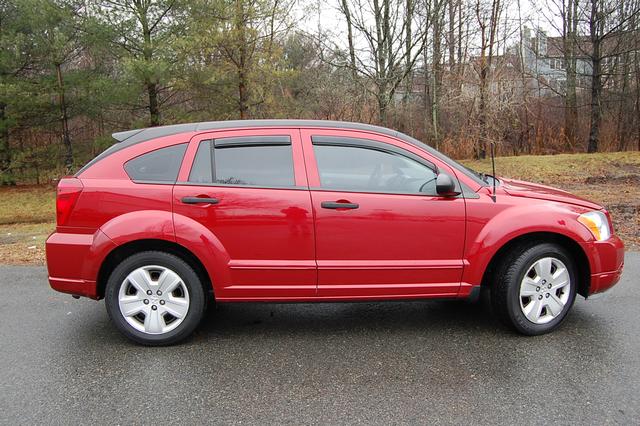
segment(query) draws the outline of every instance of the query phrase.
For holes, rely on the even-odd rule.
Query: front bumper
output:
[[[53,232],[46,241],[46,257],[50,285],[55,291],[96,299],[100,298],[96,283],[99,269],[106,255],[116,246],[105,234],[98,230],[94,234]]]
[[[624,243],[615,235],[604,241],[595,241],[583,244],[583,247],[590,261],[591,279],[589,290],[589,295],[603,292],[614,286],[620,279],[624,264]]]

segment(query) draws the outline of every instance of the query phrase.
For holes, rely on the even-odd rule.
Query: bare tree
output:
[[[620,35],[631,31],[635,39],[635,33],[638,29],[631,26],[635,24],[635,19],[640,12],[640,8],[636,5],[633,9],[627,11],[621,3],[625,0],[589,0],[590,10],[588,21],[590,46],[589,57],[592,69],[591,78],[590,127],[587,149],[589,153],[597,152],[599,148],[600,137],[603,114],[603,94],[604,84],[609,75],[603,71],[603,62],[609,58],[616,58],[622,56],[624,52],[624,37]],[[637,46],[631,48],[637,49]]]
[[[486,157],[487,126],[487,95],[491,72],[497,38],[497,29],[502,9],[500,0],[491,0],[489,4],[484,3],[483,0],[476,0],[475,8],[477,21],[480,31],[480,53],[478,69],[480,91],[479,98],[479,117],[480,137],[476,152],[476,157],[482,159]]]
[[[364,88],[374,96],[378,107],[378,121],[384,124],[388,122],[388,109],[399,86],[413,69],[417,59],[422,51],[425,39],[424,32],[415,30],[420,25],[409,25],[402,19],[408,16],[415,17],[412,10],[407,13],[407,5],[412,9],[413,3],[402,0],[343,0],[341,10],[343,14],[348,10],[353,33],[353,39],[352,43],[356,44],[358,39],[364,45],[359,54],[355,56],[357,74],[363,77]],[[346,65],[353,68],[353,63]]]

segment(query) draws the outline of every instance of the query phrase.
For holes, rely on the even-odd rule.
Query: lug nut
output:
[[[144,299],[143,303],[146,305],[149,304],[149,300],[148,299]]]
[[[160,305],[164,305],[165,303],[165,301],[163,300],[161,300],[159,301]]]
[[[549,298],[550,296],[550,294],[548,293],[546,293],[546,298]]]
[[[537,298],[540,300],[544,297],[541,295]]]
[[[157,311],[157,306],[155,305],[153,305],[152,304],[151,309],[155,311],[156,309]]]
[[[147,295],[152,295],[152,291],[151,290],[147,290],[146,294],[147,292]]]
[[[536,291],[540,291],[540,287],[536,287]]]
[[[163,295],[162,294],[162,293],[159,289],[157,292],[158,297],[159,296]]]
[[[548,288],[551,289],[552,287],[551,283],[550,285],[549,283]]]

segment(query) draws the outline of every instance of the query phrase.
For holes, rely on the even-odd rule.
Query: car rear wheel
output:
[[[558,327],[573,305],[576,293],[577,279],[576,269],[573,259],[565,249],[558,245],[550,243],[539,244],[516,247],[504,260],[496,275],[491,294],[492,307],[501,320],[521,333],[528,335],[537,335],[549,332]]]
[[[148,251],[133,255],[124,260],[114,269],[107,283],[105,295],[106,308],[114,324],[128,338],[139,343],[149,345],[166,345],[176,343],[188,337],[201,321],[205,308],[205,295],[200,279],[191,267],[181,259],[168,253]]]

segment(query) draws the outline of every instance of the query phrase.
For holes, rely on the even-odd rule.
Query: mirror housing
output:
[[[456,188],[455,182],[453,178],[449,175],[445,173],[441,172],[437,175],[436,184],[436,191],[439,196],[452,197],[459,195],[461,193]]]

